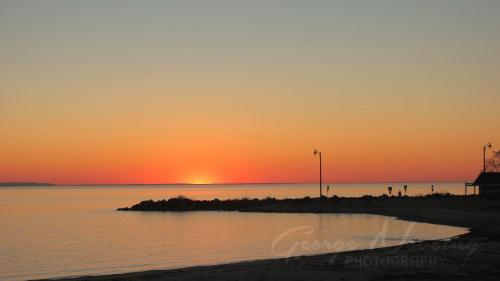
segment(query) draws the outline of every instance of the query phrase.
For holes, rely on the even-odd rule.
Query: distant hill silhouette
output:
[[[18,186],[54,186],[54,184],[48,183],[29,182],[0,182],[0,187],[4,187],[9,186],[7,187]]]

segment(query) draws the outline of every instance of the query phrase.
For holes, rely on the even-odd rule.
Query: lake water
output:
[[[114,210],[118,207],[130,206],[142,200],[167,198],[182,195],[196,199],[255,197],[262,198],[268,196],[281,198],[290,197],[317,196],[318,185],[209,185],[129,186],[41,187],[0,187],[0,280],[6,281],[58,277],[105,274],[214,264],[238,261],[315,254],[404,244],[412,241],[445,238],[465,233],[467,229],[422,223],[414,223],[383,216],[354,214],[285,214],[218,212],[165,213],[157,212],[119,212]],[[379,195],[385,192],[387,184],[334,185],[333,192],[342,196]],[[435,192],[463,193],[463,183],[435,184]],[[408,184],[408,194],[422,194],[430,192],[430,184]],[[397,193],[398,184],[391,184]]]

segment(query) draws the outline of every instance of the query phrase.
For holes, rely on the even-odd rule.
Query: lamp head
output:
[[[315,154],[313,155],[317,155],[318,153],[317,149],[315,149],[313,153]]]
[[[490,144],[489,142],[487,146],[490,150],[492,147],[491,142]]]

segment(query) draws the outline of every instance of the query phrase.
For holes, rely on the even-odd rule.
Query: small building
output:
[[[479,195],[481,196],[496,197],[500,197],[500,172],[482,172],[476,179],[472,184],[474,186],[478,186],[479,188]]]

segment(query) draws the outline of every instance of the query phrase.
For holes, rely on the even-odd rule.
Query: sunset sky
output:
[[[312,153],[316,147],[323,152],[325,182],[419,181],[460,181],[473,179],[482,167],[482,145],[491,141],[495,150],[500,148],[500,1],[234,1],[13,1],[0,1],[0,181],[42,181],[60,184],[99,183],[313,182],[317,180],[318,159]]]

